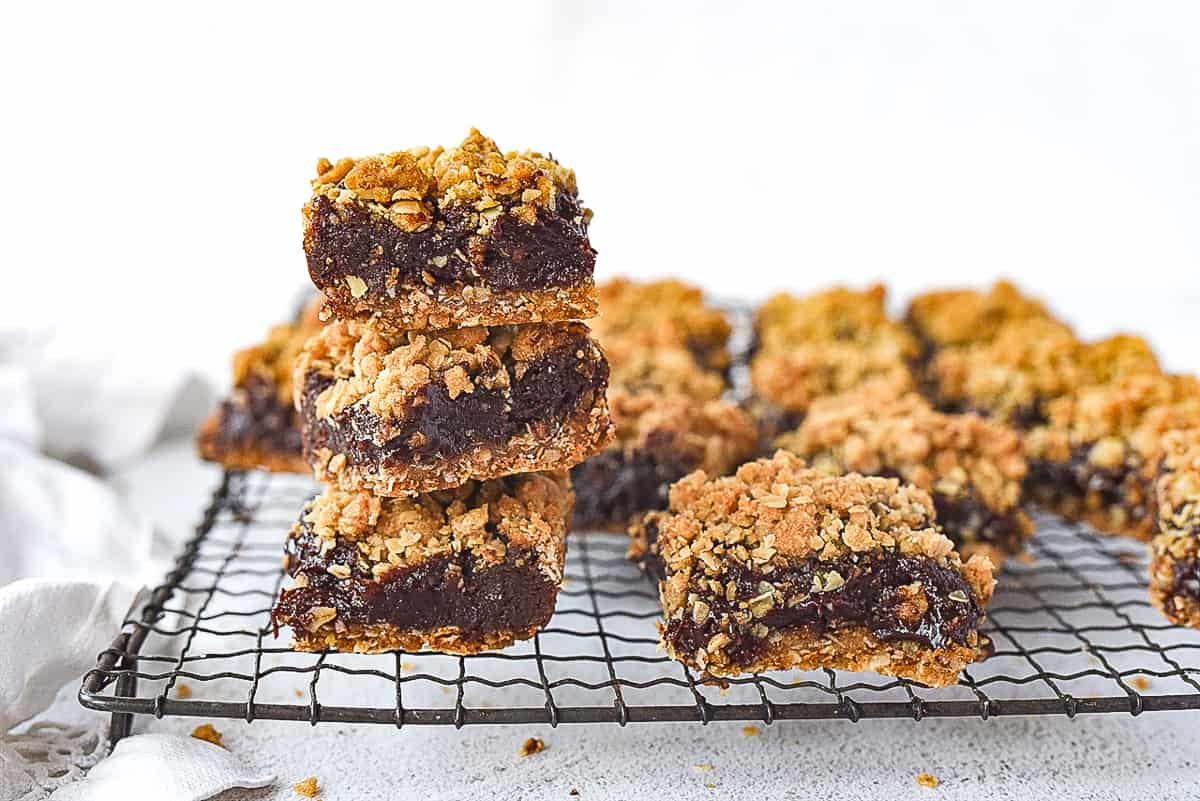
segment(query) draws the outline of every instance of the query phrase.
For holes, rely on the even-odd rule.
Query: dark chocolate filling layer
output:
[[[224,450],[252,447],[286,455],[299,455],[301,451],[301,437],[292,405],[281,402],[275,385],[260,375],[250,374],[241,386],[233,388],[230,398],[221,402],[219,416],[220,425],[211,440],[217,447]]]
[[[510,548],[502,564],[480,568],[470,552],[435,557],[413,566],[394,568],[378,581],[357,565],[358,547],[340,540],[326,555],[321,555],[321,540],[308,527],[286,542],[287,569],[290,575],[305,573],[308,586],[283,591],[272,615],[277,625],[287,624],[302,629],[312,606],[326,606],[337,610],[337,620],[347,624],[390,624],[403,630],[426,631],[448,626],[457,627],[465,641],[482,641],[489,633],[526,630],[545,625],[553,614],[558,588],[537,568],[534,554],[527,549]],[[330,564],[351,565],[351,577],[341,581],[326,571]]]
[[[958,549],[966,542],[981,542],[993,545],[1008,554],[1016,554],[1022,549],[1024,535],[1020,522],[1019,509],[997,512],[982,502],[972,491],[952,498],[936,491],[931,494],[938,522]],[[963,535],[970,531],[970,537]]]
[[[1169,596],[1200,602],[1200,558],[1190,557],[1173,562],[1172,568],[1172,582],[1168,590]]]
[[[436,283],[481,286],[508,291],[525,291],[573,286],[592,277],[596,255],[589,243],[583,214],[575,197],[559,191],[554,210],[539,208],[536,221],[530,226],[506,214],[500,216],[485,236],[478,235],[476,215],[466,209],[434,207],[434,222],[423,231],[409,233],[369,211],[363,204],[351,203],[339,210],[328,197],[317,196],[305,245],[311,278],[318,288],[344,287],[345,276],[355,275],[367,284],[367,299],[395,295],[398,287],[415,286],[426,287],[425,274],[431,275]],[[387,287],[391,277],[394,289]]]
[[[1039,502],[1052,504],[1068,498],[1082,501],[1092,497],[1104,506],[1118,506],[1125,509],[1131,522],[1138,522],[1157,512],[1153,507],[1153,487],[1142,478],[1137,467],[1127,464],[1115,469],[1103,468],[1090,463],[1088,458],[1092,446],[1087,444],[1074,447],[1065,463],[1033,458],[1029,462],[1029,471],[1024,483],[1024,491]]]
[[[721,632],[728,615],[748,612],[743,605],[761,594],[759,582],[766,582],[781,590],[785,605],[771,609],[762,616],[723,630],[732,640],[723,649],[734,664],[749,665],[761,656],[768,641],[751,633],[758,623],[773,631],[803,629],[818,633],[850,626],[862,626],[883,641],[912,640],[937,649],[954,643],[965,644],[969,635],[976,631],[983,613],[963,575],[928,558],[899,555],[891,551],[828,560],[810,558],[795,566],[779,568],[768,574],[733,562],[720,578],[722,586],[734,581],[737,590],[733,602],[706,587],[706,577],[696,572],[689,588],[709,604],[710,613],[698,624],[689,613],[668,622],[665,636],[679,652],[690,654],[705,648],[712,637]],[[836,571],[845,582],[837,590],[812,593],[815,575]],[[928,606],[924,611],[914,610],[902,588],[917,582],[922,585]]]
[[[644,447],[626,450],[618,446],[606,449],[571,469],[571,478],[576,495],[574,528],[625,526],[636,516],[648,511],[667,508],[669,485],[696,469],[697,461],[672,446],[673,438],[668,432],[653,432]]]
[[[452,400],[444,383],[431,383],[422,390],[419,403],[411,402],[401,415],[401,424],[385,443],[376,443],[381,420],[362,405],[349,407],[328,420],[315,418],[316,398],[334,379],[315,372],[306,375],[302,403],[306,456],[322,448],[344,454],[351,465],[376,464],[387,466],[457,457],[477,446],[499,447],[526,430],[549,433],[574,415],[587,414],[608,385],[608,362],[587,357],[593,350],[589,340],[583,335],[526,364],[520,375],[509,354],[505,355],[505,367],[511,379],[508,394],[479,387]]]

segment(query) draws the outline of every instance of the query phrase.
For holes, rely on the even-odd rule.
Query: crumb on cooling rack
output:
[[[305,696],[304,690],[300,688],[295,688],[294,693],[296,697],[301,698]]]
[[[743,735],[747,737],[756,737],[760,735],[761,731],[757,726],[747,725],[742,728]]]
[[[404,671],[411,671],[415,670],[418,666],[414,663],[409,661],[403,661],[401,664],[401,669]]]
[[[1151,685],[1150,679],[1144,676],[1137,676],[1130,679],[1130,684],[1138,690],[1141,691],[1145,691],[1149,689]]]
[[[544,741],[540,738],[532,737],[525,740],[522,744],[518,752],[519,756],[526,757],[543,751],[546,747]]]
[[[189,685],[181,682],[176,686],[175,691],[177,698],[182,699],[186,699],[191,697],[192,691]]]
[[[919,785],[932,789],[934,789],[938,787],[940,783],[939,779],[935,776],[926,772],[917,774],[916,781]]]
[[[205,723],[197,727],[192,731],[191,736],[194,738],[206,741],[223,748],[225,747],[222,741],[222,734],[210,724]]]
[[[293,784],[292,788],[294,792],[300,795],[311,798],[316,797],[319,791],[317,777],[310,776],[297,783]]]

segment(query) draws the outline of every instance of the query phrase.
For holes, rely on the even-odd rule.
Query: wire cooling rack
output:
[[[957,686],[934,690],[911,682],[835,671],[779,672],[735,679],[724,689],[708,686],[657,648],[658,599],[651,583],[625,558],[624,536],[572,533],[563,588],[553,620],[534,639],[499,652],[462,657],[429,653],[372,655],[291,652],[286,628],[275,638],[269,611],[282,582],[282,540],[304,500],[316,490],[308,480],[297,476],[227,472],[193,536],[165,580],[127,619],[121,632],[85,678],[79,696],[85,707],[112,712],[111,738],[128,735],[134,715],[179,716],[405,725],[438,724],[730,721],[837,718],[855,721],[873,718],[1121,713],[1200,708],[1200,633],[1168,624],[1146,601],[1144,545],[1110,537],[1042,515],[1026,559],[1013,559],[1003,572],[989,614],[988,632],[997,647],[994,657],[968,668]]]

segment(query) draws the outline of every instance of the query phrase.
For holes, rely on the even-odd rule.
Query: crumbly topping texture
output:
[[[337,204],[357,202],[390,219],[401,230],[414,233],[429,227],[434,222],[434,208],[461,207],[478,215],[478,228],[486,230],[504,213],[524,223],[534,224],[539,208],[554,209],[558,193],[577,194],[575,173],[536,151],[505,152],[474,128],[461,144],[448,149],[420,147],[356,159],[343,158],[334,163],[322,158],[317,165],[317,177],[312,181],[314,196],[326,196]]]
[[[1139,337],[1119,335],[1091,343],[1080,342],[1068,326],[1051,319],[1032,318],[1004,323],[990,342],[938,351],[929,366],[930,377],[937,387],[937,398],[940,405],[959,405],[1007,419],[1037,411],[1040,404],[1079,388],[1104,383],[1124,375],[1160,372],[1157,360],[1147,343]]]
[[[654,344],[636,337],[611,336],[600,340],[611,369],[610,386],[636,392],[680,393],[704,400],[715,400],[723,394],[728,382],[720,372],[704,368],[693,352],[685,347],[669,343]]]
[[[917,296],[910,303],[906,318],[919,337],[935,347],[942,347],[987,342],[995,337],[1002,325],[1011,321],[1029,319],[1051,319],[1052,315],[1041,302],[1025,295],[1012,283],[1000,279],[989,290],[957,289],[930,292]]]
[[[659,543],[670,574],[683,578],[682,582],[671,580],[682,591],[691,572],[698,569],[716,578],[723,570],[722,562],[731,559],[760,568],[769,565],[779,567],[812,556],[826,561],[871,550],[890,550],[906,555],[925,557],[968,572],[981,600],[991,596],[991,564],[985,559],[975,559],[963,566],[950,541],[936,526],[932,501],[927,492],[894,479],[855,475],[828,476],[808,468],[797,455],[781,450],[772,457],[745,463],[731,476],[710,479],[700,470],[671,486],[669,513],[660,518]]]
[[[703,368],[711,370],[724,370],[729,364],[728,342],[731,332],[731,326],[725,314],[707,304],[700,288],[673,279],[639,282],[624,278],[615,278],[597,286],[600,314],[591,324],[595,335],[607,349],[616,340],[640,344],[644,349],[668,345],[691,349],[698,354]]]
[[[1073,449],[1083,446],[1090,447],[1088,462],[1096,466],[1114,468],[1127,463],[1132,458],[1140,464],[1148,462],[1156,464],[1161,452],[1162,435],[1172,430],[1200,426],[1200,382],[1190,376],[1141,373],[1123,377],[1103,385],[1083,387],[1047,404],[1048,423],[1029,432],[1024,439],[1028,457],[1059,462],[1069,458]]]
[[[683,460],[710,474],[720,474],[728,471],[752,455],[757,448],[758,434],[749,416],[735,404],[724,401],[704,401],[688,395],[663,395],[656,393],[638,393],[617,389],[609,393],[610,410],[616,431],[616,439],[609,446],[630,453],[640,450],[668,448]]]
[[[759,347],[763,350],[786,349],[799,344],[817,341],[828,341],[868,345],[882,340],[888,342],[901,358],[914,358],[919,350],[916,340],[900,324],[889,317],[886,310],[886,288],[880,283],[861,291],[840,287],[802,297],[781,293],[774,295],[756,310],[754,323]]]
[[[869,382],[878,386],[891,386],[898,393],[913,389],[915,382],[898,342],[883,340],[866,346],[841,341],[815,341],[784,348],[760,351],[751,362],[751,380],[756,395],[771,405],[790,412],[803,412],[818,398],[847,391]]]
[[[325,287],[324,291],[339,318],[373,318],[376,324],[402,330],[422,330],[533,323],[590,318],[597,312],[594,286],[590,278],[572,286],[531,290],[502,290],[485,286],[440,282],[432,279],[432,285],[410,286],[386,299],[386,311],[380,311],[373,298],[355,284],[362,295],[355,298],[355,289],[348,286]]]
[[[470,481],[454,489],[405,497],[382,497],[366,492],[348,492],[329,487],[308,504],[301,519],[330,549],[340,540],[357,545],[358,569],[380,580],[396,567],[410,567],[439,556],[470,552],[481,568],[503,563],[509,548],[522,548],[536,554],[539,568],[553,584],[561,584],[566,532],[574,498],[566,472],[517,475],[488,481]],[[332,575],[350,578],[352,566],[331,564],[327,569]],[[301,531],[301,522],[293,526],[293,535]]]
[[[890,471],[923,490],[951,497],[972,493],[993,510],[1004,511],[1019,506],[1021,483],[1027,471],[1020,438],[1014,431],[971,414],[959,415],[938,413],[920,396],[912,392],[888,403],[879,404],[870,388],[865,392],[854,392],[815,401],[799,428],[776,439],[775,446],[790,450],[808,461],[814,469],[833,475],[852,472],[874,475]]]
[[[319,317],[324,298],[318,296],[307,303],[296,322],[273,326],[264,342],[235,352],[233,363],[233,386],[244,386],[253,374],[261,377],[277,388],[280,401],[291,406],[293,399],[292,368],[296,357],[307,340],[321,329]]]
[[[317,397],[315,410],[318,417],[326,419],[355,404],[364,403],[370,412],[383,418],[400,415],[416,394],[433,382],[444,384],[451,399],[481,389],[503,391],[511,387],[512,376],[505,365],[511,361],[515,375],[523,373],[525,366],[550,351],[588,337],[588,326],[575,322],[468,328],[431,331],[396,331],[374,318],[367,320],[334,321],[306,343],[295,364],[296,404],[300,404],[299,391],[307,374],[314,371],[336,380]],[[587,339],[593,361],[603,358],[593,342]]]
[[[1182,532],[1196,539],[1200,539],[1200,427],[1170,432],[1161,439],[1163,455],[1156,485],[1159,529],[1164,532]]]

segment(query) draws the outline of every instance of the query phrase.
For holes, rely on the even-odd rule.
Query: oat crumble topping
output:
[[[1025,295],[1012,283],[1000,279],[986,292],[970,289],[956,289],[931,292],[917,296],[911,302],[906,316],[908,321],[922,338],[937,347],[941,347],[991,341],[1002,325],[1010,321],[1028,319],[1051,319],[1052,315],[1042,303]]]
[[[450,149],[421,147],[356,159],[344,158],[334,163],[322,158],[317,165],[317,177],[312,181],[314,196],[325,196],[334,202],[335,208],[350,203],[363,203],[374,213],[384,216],[404,232],[416,232],[429,228],[435,217],[434,208],[460,207],[472,211],[478,228],[484,232],[504,213],[527,225],[536,222],[538,209],[554,209],[558,193],[576,194],[575,173],[536,151],[502,152],[493,141],[473,128],[461,144]]]

